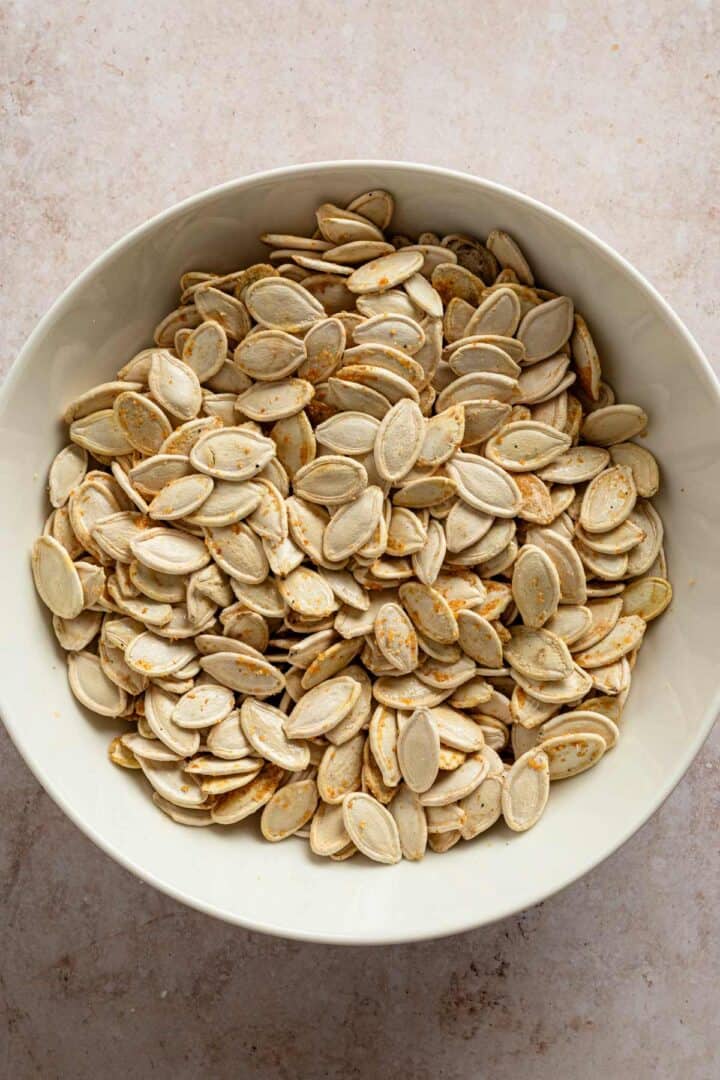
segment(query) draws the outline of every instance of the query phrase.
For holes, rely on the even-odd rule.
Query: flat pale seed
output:
[[[320,619],[336,610],[338,606],[332,590],[326,580],[318,573],[305,567],[297,567],[285,579],[278,582],[279,589],[288,606],[302,615],[314,619]]]
[[[60,451],[54,458],[49,470],[48,487],[51,505],[56,508],[64,506],[73,490],[81,484],[87,471],[88,458],[85,449],[76,444],[69,444]]]
[[[644,539],[645,533],[631,520],[626,520],[607,531],[591,533],[586,532],[579,523],[576,527],[575,535],[582,543],[583,547],[607,555],[624,555]]]
[[[336,373],[336,380],[331,381],[334,389],[338,382],[348,381],[355,383],[389,401],[391,405],[408,398],[415,402],[419,401],[419,394],[417,389],[407,378],[388,368],[375,363],[344,364]],[[418,373],[414,381],[419,382],[419,365],[415,365]],[[409,365],[414,362],[407,358],[405,362]]]
[[[342,804],[332,805],[321,801],[313,817],[310,832],[310,847],[314,854],[327,857],[340,852],[349,845],[349,837],[345,828]]]
[[[545,722],[538,731],[540,743],[551,737],[574,735],[581,733],[599,734],[604,740],[606,750],[614,746],[619,736],[619,731],[612,719],[602,713],[595,712],[588,708],[568,712],[552,718]]]
[[[97,656],[85,651],[69,653],[67,660],[69,685],[74,695],[81,704],[99,715],[114,717],[122,715],[127,705],[127,696],[124,690],[111,681],[105,673]]]
[[[513,337],[520,323],[522,310],[518,297],[511,289],[501,288],[488,294],[482,301],[465,328],[465,335],[480,335],[490,334]]]
[[[380,424],[378,419],[365,413],[351,411],[339,413],[318,425],[314,432],[318,442],[335,453],[353,455],[366,454],[372,451]]]
[[[401,710],[411,711],[418,708],[429,708],[441,703],[448,694],[448,690],[438,691],[422,683],[414,673],[393,677],[382,677],[377,679],[373,687],[373,695],[379,703]]]
[[[122,432],[130,446],[141,453],[152,455],[158,453],[162,444],[172,431],[170,421],[161,407],[149,398],[135,392],[126,392],[119,395],[114,401],[113,412],[117,426]]]
[[[645,431],[648,421],[647,414],[638,406],[629,404],[619,405],[614,404],[596,410],[587,416],[581,427],[581,437],[588,442],[605,448],[618,443],[628,442]]]
[[[318,769],[317,782],[320,795],[324,802],[331,805],[341,804],[348,793],[360,790],[363,759],[363,750],[366,738],[364,733],[359,733],[339,745],[330,745],[325,749]]]
[[[549,775],[551,781],[572,777],[590,768],[598,762],[605,752],[606,742],[602,735],[590,732],[580,732],[573,734],[561,734],[544,739],[539,748],[546,754],[549,764]]]
[[[199,569],[210,561],[210,554],[203,541],[196,537],[168,528],[159,527],[145,530],[129,542],[132,556],[151,570],[170,575],[184,575]]]
[[[375,620],[374,627],[375,638],[379,649],[392,666],[402,673],[408,673],[416,668],[418,660],[418,647],[417,638],[413,625],[399,604],[389,603],[382,606]]]
[[[464,419],[464,433],[462,443],[463,448],[469,448],[485,442],[508,418],[511,412],[511,404],[492,399],[483,400],[463,401]]]
[[[442,594],[431,586],[416,582],[410,582],[401,586],[399,590],[400,601],[417,628],[424,636],[444,644],[457,641],[459,634],[457,622],[451,606]]]
[[[347,287],[354,294],[382,293],[402,283],[412,277],[423,265],[423,256],[421,252],[413,251],[407,252],[400,250],[370,261],[357,269],[347,280]]]
[[[99,632],[102,620],[102,616],[100,612],[85,610],[70,620],[57,615],[53,615],[53,628],[61,647],[67,651],[74,652],[85,650]]]
[[[380,488],[373,485],[368,487],[354,500],[343,505],[336,511],[325,528],[322,543],[322,551],[326,559],[337,563],[362,548],[374,533],[383,512],[383,493]],[[292,528],[292,514],[290,518]]]
[[[672,587],[667,579],[652,576],[643,578],[628,585],[622,595],[622,616],[639,616],[646,623],[659,616],[670,604],[673,594]]]
[[[212,492],[214,484],[211,477],[195,474],[173,480],[160,491],[152,501],[148,509],[149,517],[158,520],[173,520],[185,517],[191,514],[201,506]]]
[[[463,403],[467,401],[478,401],[486,399],[503,403],[511,401],[517,392],[518,380],[501,374],[481,372],[475,372],[452,379],[440,392],[437,399],[436,407],[440,411],[451,405]]]
[[[31,559],[33,576],[36,589],[43,602],[55,615],[65,619],[73,619],[79,616],[84,606],[84,597],[83,586],[77,570],[65,548],[51,536],[42,536],[36,540],[33,546]]]
[[[352,841],[361,852],[375,861],[390,864],[398,863],[402,857],[402,853],[397,826],[389,811],[370,795],[360,792],[355,792],[346,796],[343,802],[343,815],[345,827]]]
[[[574,311],[573,304],[569,297],[560,296],[530,309],[524,316],[517,330],[517,338],[525,345],[527,360],[531,363],[544,359],[557,353],[569,339],[574,327]]]
[[[390,804],[390,812],[397,826],[403,857],[415,861],[423,858],[426,849],[428,833],[426,815],[417,793],[403,783],[400,786],[397,794]]]
[[[306,465],[297,472],[294,478],[295,494],[308,501],[326,506],[335,506],[356,500],[367,486],[367,474],[363,466],[353,459],[340,455],[325,455]]]
[[[69,435],[72,442],[93,454],[100,454],[108,456],[124,455],[132,452],[133,448],[113,409],[104,409],[75,420],[70,424]]]
[[[235,482],[255,476],[262,470],[275,455],[275,445],[272,440],[248,428],[226,427],[219,429],[212,429],[200,437],[190,450],[190,462],[195,469],[216,478]]]
[[[291,772],[299,772],[306,768],[310,761],[310,750],[305,742],[291,742],[284,733],[284,724],[287,718],[284,713],[265,702],[248,697],[244,700],[240,712],[240,721],[243,733],[249,743],[258,755]]]
[[[542,627],[557,612],[560,599],[560,582],[558,573],[553,562],[543,550],[529,543],[521,548],[513,567],[512,584],[513,597],[525,626],[536,629]]]
[[[273,381],[284,379],[298,369],[306,358],[305,349],[302,340],[280,329],[263,330],[248,336],[236,347],[233,357],[234,364],[244,373],[254,379],[262,381]]]
[[[520,757],[512,766],[505,779],[501,799],[502,812],[506,823],[513,831],[524,831],[536,824],[545,809],[549,793],[549,763],[548,756],[543,750],[533,747]]]
[[[439,807],[446,806],[468,796],[488,775],[490,767],[488,759],[482,754],[477,753],[467,758],[465,762],[453,771],[444,773],[432,786],[421,794],[420,801],[425,807]]]
[[[648,450],[632,442],[625,442],[611,446],[609,451],[613,464],[628,466],[632,471],[638,495],[644,498],[650,498],[658,492],[660,481],[659,470],[656,460]]]
[[[380,392],[372,387],[363,385],[359,382],[350,381],[345,378],[330,378],[327,383],[332,404],[338,409],[344,412],[362,412],[381,420],[391,407],[390,401]]]
[[[424,421],[421,411],[415,402],[402,398],[388,412],[380,423],[374,446],[374,456],[377,469],[381,477],[394,484],[403,478],[415,464],[421,449],[424,437]]]
[[[556,635],[544,629],[534,629],[524,626],[515,626],[510,630],[511,638],[504,646],[504,657],[514,669],[529,679],[548,681],[557,681],[567,678],[573,671],[573,659],[565,643]]]
[[[74,421],[88,417],[93,414],[112,412],[112,408],[115,398],[121,393],[127,391],[142,391],[144,379],[140,381],[131,381],[120,378],[116,381],[104,383],[90,389],[77,397],[66,406],[63,412],[63,419],[66,424],[72,425]],[[149,358],[153,350],[146,350],[147,356],[147,366],[149,369]],[[79,426],[78,431],[84,430]]]
[[[443,704],[429,710],[438,730],[440,740],[443,745],[469,753],[474,753],[482,749],[484,742],[482,730],[476,722],[462,712],[447,705]]]
[[[630,577],[648,573],[661,552],[664,533],[662,520],[650,502],[641,499],[629,516],[630,521],[644,532],[644,538],[628,553],[627,573]]]
[[[377,315],[365,320],[354,328],[353,337],[355,344],[374,344],[387,345],[413,356],[422,348],[426,340],[426,333],[415,319],[408,316],[389,314]]]
[[[463,839],[470,840],[486,831],[494,825],[502,815],[502,799],[503,783],[502,776],[490,774],[467,796],[460,800],[459,806],[464,814],[464,820],[460,831]]]
[[[199,412],[202,401],[202,394],[199,379],[193,368],[174,356],[168,350],[158,350],[152,354],[148,379],[148,384],[153,397],[163,410],[182,422],[195,418]]]
[[[502,664],[502,644],[496,630],[489,621],[476,611],[470,610],[462,610],[457,613],[457,621],[459,632],[459,640],[464,652],[474,660],[482,667],[490,669],[500,668]]]
[[[197,752],[200,742],[200,735],[198,731],[179,727],[172,718],[178,699],[176,695],[166,691],[152,682],[147,689],[144,696],[144,710],[146,720],[152,733],[171,750],[185,758],[191,757]]]
[[[421,479],[410,480],[402,484],[392,497],[393,505],[419,509],[436,506],[444,502],[456,493],[458,486],[455,480],[446,476],[437,475]]]
[[[446,462],[462,444],[464,432],[464,410],[462,405],[451,406],[428,419],[424,425],[423,438],[416,464],[422,467],[434,468]]]
[[[193,370],[201,384],[218,373],[225,363],[227,354],[227,335],[220,323],[215,321],[208,321],[202,323],[190,332],[184,342],[182,350],[182,361]]]
[[[210,727],[224,719],[232,712],[235,704],[232,692],[224,686],[209,684],[204,684],[193,688],[181,697],[173,709],[172,720],[175,725],[188,729],[198,729]]]
[[[146,778],[157,793],[166,801],[176,806],[191,808],[200,808],[205,801],[206,797],[196,782],[185,773],[182,762],[170,763],[152,761],[146,758],[137,757]]]
[[[550,558],[557,570],[560,582],[560,602],[583,605],[587,598],[587,589],[584,568],[577,551],[565,537],[546,529],[533,528],[527,531],[527,542],[541,548]]]
[[[570,437],[547,425],[530,420],[514,422],[506,425],[487,441],[485,452],[488,458],[506,470],[521,472],[535,472],[563,454],[570,446]]]
[[[313,397],[314,389],[312,384],[302,379],[287,378],[270,383],[256,383],[237,397],[236,408],[245,415],[258,422],[271,422],[291,416],[303,410]]]
[[[201,667],[220,684],[236,691],[260,697],[271,696],[282,691],[285,685],[285,680],[281,671],[266,660],[233,652],[216,652],[210,655],[203,656],[200,661]]]
[[[562,605],[544,624],[547,629],[556,634],[569,646],[575,644],[588,630],[592,622],[592,614],[589,607],[578,605]]]
[[[637,648],[641,644],[646,628],[646,621],[637,615],[626,615],[620,617],[608,634],[589,648],[574,652],[574,657],[577,663],[585,669],[601,667],[612,664]]]
[[[134,638],[126,648],[124,658],[129,667],[143,675],[154,678],[172,675],[188,664],[196,656],[196,649],[192,641],[173,641],[159,637],[149,630]]]
[[[627,519],[636,504],[637,494],[632,472],[628,466],[616,465],[605,470],[593,479],[588,485],[583,496],[580,515],[580,524],[587,533],[603,533],[615,528]]]
[[[212,819],[216,823],[223,825],[233,824],[249,816],[265,805],[277,789],[284,776],[284,771],[274,764],[267,764],[251,782],[240,789],[220,797],[211,808]]]
[[[520,366],[506,350],[476,335],[473,339],[463,338],[453,344],[452,351],[447,351],[448,363],[457,376],[481,372],[498,374],[517,379],[521,370]]]
[[[435,781],[439,767],[440,742],[437,723],[428,708],[416,708],[400,731],[397,743],[397,757],[400,772],[405,783],[413,792],[420,793],[427,791]]]
[[[338,725],[349,713],[359,698],[361,690],[360,684],[349,676],[339,676],[328,680],[309,690],[297,703],[288,717],[285,726],[286,735],[292,739],[314,737],[325,733]]]
[[[277,842],[296,833],[312,819],[318,802],[318,792],[316,784],[312,778],[288,783],[275,792],[263,808],[260,825],[263,837],[270,842]]]
[[[465,453],[457,453],[446,466],[449,476],[456,481],[460,497],[478,510],[500,517],[515,517],[523,501],[520,491],[512,477],[501,467],[477,455]]]
[[[589,674],[576,664],[571,674],[565,678],[556,681],[538,680],[529,678],[514,668],[513,677],[523,690],[532,697],[546,704],[564,704],[577,701],[588,693],[594,683]]]

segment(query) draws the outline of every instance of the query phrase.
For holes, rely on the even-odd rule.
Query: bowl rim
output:
[[[720,385],[708,360],[692,334],[656,288],[627,259],[598,236],[563,213],[510,186],[465,172],[429,164],[391,159],[367,159],[360,158],[308,162],[258,171],[209,187],[166,208],[124,234],[99,255],[60,293],[29,335],[0,386],[0,408],[4,407],[36,342],[42,339],[48,325],[69,306],[88,280],[110,262],[117,253],[157,227],[216,196],[262,182],[278,180],[298,174],[324,174],[339,169],[358,170],[381,169],[433,175],[468,182],[521,203],[575,232],[600,250],[616,269],[632,278],[681,337],[692,354],[717,408],[720,412]],[[424,932],[376,934],[372,937],[309,932],[242,916],[192,895],[162,879],[121,852],[75,811],[22,747],[21,726],[12,717],[2,700],[0,683],[0,717],[18,753],[43,789],[82,833],[114,861],[146,883],[180,903],[230,924],[273,936],[321,944],[344,945],[387,945],[433,940],[493,924],[537,904],[567,888],[623,847],[649,820],[672,793],[700,751],[710,733],[720,709],[720,682],[694,736],[639,820],[624,828],[619,836],[600,848],[589,864],[567,874],[551,892],[542,886],[521,903],[508,901],[493,919],[478,923],[466,918]]]

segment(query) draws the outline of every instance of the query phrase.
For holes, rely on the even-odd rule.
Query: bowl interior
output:
[[[290,936],[332,941],[389,942],[441,935],[483,924],[540,900],[594,866],[636,830],[680,778],[708,731],[716,705],[713,616],[720,600],[720,572],[714,554],[720,519],[720,408],[712,374],[685,330],[652,289],[618,256],[569,221],[526,198],[483,181],[430,168],[358,162],[279,171],[225,185],[167,212],[116,245],[69,289],[34,333],[5,385],[0,407],[4,451],[0,463],[0,525],[5,548],[0,573],[6,615],[0,624],[0,708],[17,746],[44,786],[91,838],[139,875],[187,903],[246,926]],[[32,587],[27,553],[47,514],[44,492],[48,465],[64,439],[58,415],[69,398],[112,375],[133,353],[151,342],[152,327],[176,303],[178,276],[187,269],[230,270],[262,256],[258,233],[311,229],[315,205],[327,200],[341,203],[371,187],[387,187],[398,199],[395,231],[464,231],[481,235],[499,225],[517,236],[542,285],[571,295],[591,326],[607,377],[621,401],[642,404],[652,419],[646,443],[662,464],[662,495],[655,501],[666,525],[666,548],[675,597],[670,613],[651,627],[635,672],[619,745],[596,769],[567,785],[555,784],[540,826],[520,836],[499,826],[473,843],[459,845],[444,856],[384,869],[359,858],[335,865],[313,857],[305,843],[265,844],[253,822],[227,829],[192,830],[176,826],[154,808],[141,778],[107,763],[107,744],[124,722],[98,719],[80,708],[67,688],[64,659]]]

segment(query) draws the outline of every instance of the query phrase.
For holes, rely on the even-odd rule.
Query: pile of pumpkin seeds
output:
[[[519,832],[540,820],[552,783],[595,766],[618,738],[634,665],[647,626],[670,602],[661,520],[650,501],[660,485],[657,463],[636,438],[644,436],[648,419],[640,405],[616,403],[587,324],[568,297],[540,288],[516,240],[498,228],[483,241],[467,234],[392,236],[393,198],[374,190],[344,206],[322,204],[307,236],[264,234],[268,260],[230,273],[191,270],[181,276],[179,304],[156,328],[153,345],[129,359],[114,381],[94,387],[65,407],[70,440],[49,468],[50,517],[31,554],[35,583],[67,658],[70,687],[84,707],[128,725],[109,745],[114,764],[144,771],[158,807],[181,825],[232,825],[258,812],[265,839],[306,838],[315,854],[338,860],[360,852],[384,864],[444,851],[485,831],[500,819]]]

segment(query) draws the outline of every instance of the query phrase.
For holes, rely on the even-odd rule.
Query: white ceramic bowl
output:
[[[240,925],[285,936],[340,943],[389,943],[440,936],[482,925],[540,901],[591,869],[633,834],[677,784],[711,727],[718,705],[716,618],[720,607],[720,499],[720,398],[711,370],[687,331],[652,287],[618,255],[570,220],[525,196],[486,181],[432,167],[376,162],[345,162],[288,168],[239,180],[191,198],[129,234],[83,273],[36,328],[5,383],[1,399],[0,517],[4,556],[0,564],[0,710],[16,745],[44,788],[95,843],[134,873],[183,902]],[[652,418],[647,444],[661,462],[663,483],[657,503],[666,525],[666,548],[676,596],[670,611],[650,629],[635,672],[619,745],[595,770],[567,784],[556,784],[541,824],[526,834],[512,835],[503,826],[442,856],[385,868],[358,858],[340,864],[316,859],[303,842],[267,845],[251,825],[203,830],[180,828],[155,809],[140,776],[108,764],[108,740],[123,725],[85,714],[68,691],[63,657],[31,583],[28,552],[47,512],[44,495],[47,467],[62,441],[61,408],[69,398],[107,378],[133,353],[150,342],[153,326],[175,301],[178,276],[191,267],[235,268],[260,257],[259,232],[308,230],[316,204],[326,200],[341,203],[375,186],[390,189],[399,202],[394,231],[465,231],[482,236],[497,225],[515,233],[543,285],[570,294],[591,325],[607,376],[622,401],[640,403]]]

